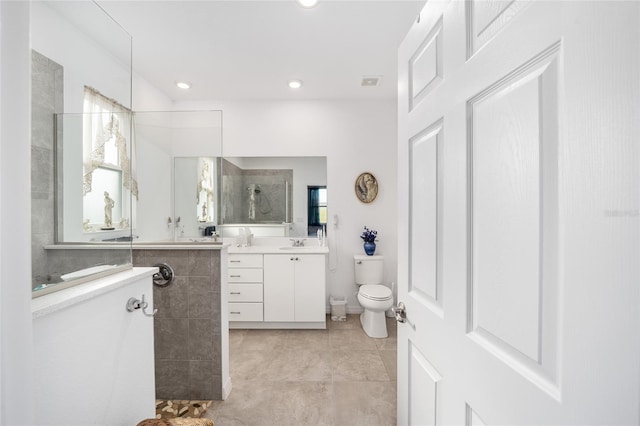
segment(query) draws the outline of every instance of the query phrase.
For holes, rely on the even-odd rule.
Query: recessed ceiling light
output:
[[[189,82],[183,81],[176,81],[176,86],[181,89],[188,89],[192,86],[191,85]]]
[[[299,89],[302,85],[302,81],[300,80],[290,80],[288,84],[290,88],[295,89]]]
[[[307,8],[311,8],[315,6],[318,2],[318,0],[296,0],[300,6]]]

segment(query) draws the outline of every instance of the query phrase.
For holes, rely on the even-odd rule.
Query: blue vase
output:
[[[364,242],[364,250],[367,255],[371,256],[374,254],[376,247],[376,246],[375,242]]]

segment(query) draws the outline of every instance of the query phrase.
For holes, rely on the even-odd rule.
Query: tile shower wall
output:
[[[31,192],[32,210],[31,214],[32,242],[32,287],[45,282],[52,282],[48,274],[46,253],[43,247],[54,243],[54,114],[63,112],[63,67],[39,53],[32,50],[32,57],[31,144]]]
[[[172,284],[165,288],[153,286],[154,304],[158,311],[154,319],[156,399],[207,399],[218,400],[222,399],[222,378],[221,291],[220,250],[201,249],[197,250],[173,250],[133,249],[133,266],[153,266],[159,263],[167,263],[174,269],[175,278]]]
[[[223,223],[282,223],[286,218],[286,182],[293,185],[293,169],[242,169],[223,159]],[[249,211],[250,185],[259,186],[259,192],[254,194],[255,210],[255,219],[249,219]]]
[[[256,170],[243,170],[243,181],[242,202],[244,206],[249,206],[250,191],[246,189],[253,185],[259,186],[259,192],[254,194],[255,210],[255,220],[249,220],[248,215],[248,209],[244,209],[242,218],[247,220],[240,223],[249,223],[253,222],[262,223],[267,223],[272,222],[281,223],[285,221],[286,215],[286,181],[292,186],[293,176],[293,170],[287,169],[256,169]]]

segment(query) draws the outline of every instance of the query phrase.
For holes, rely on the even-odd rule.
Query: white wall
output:
[[[85,33],[93,28],[78,28],[60,13],[82,14],[84,20],[95,20],[89,24],[101,28],[109,34],[108,40],[120,48],[130,48],[130,36],[115,23],[108,18],[91,2],[77,2],[73,3],[33,1],[31,15],[31,47],[64,67],[64,112],[69,113],[83,113],[84,85],[90,86],[127,107],[131,107],[131,68],[130,57],[119,58],[117,52],[106,50],[103,44]]]
[[[349,312],[359,312],[360,308],[355,295],[353,254],[364,254],[360,237],[363,225],[378,230],[379,240],[376,254],[385,255],[385,282],[389,284],[396,279],[397,266],[396,193],[396,102],[390,101],[267,101],[226,102],[222,101],[178,102],[173,106],[177,110],[219,109],[223,111],[223,156],[327,156],[328,214],[338,216],[338,226],[328,225],[330,255],[327,294],[347,296]],[[373,172],[379,183],[379,195],[372,204],[363,204],[354,195],[354,183],[358,175],[365,171]]]
[[[1,1],[0,7],[0,222],[0,425],[33,425],[33,406],[32,395],[33,379],[32,366],[33,354],[30,306],[31,295],[30,222],[30,76],[31,71],[29,44],[29,2],[9,2]]]
[[[113,290],[52,312],[44,308],[45,315],[33,318],[34,345],[36,356],[34,362],[35,389],[33,397],[35,405],[35,424],[46,425],[96,424],[101,425],[133,425],[144,419],[155,417],[155,386],[153,318],[145,316],[140,309],[129,313],[125,308],[129,297],[141,298],[143,293],[148,304],[153,307],[152,268],[142,268],[150,272],[137,272],[141,268],[137,268],[79,286],[43,296],[35,300],[34,307],[51,306],[51,300],[63,299],[62,293],[86,294],[89,288],[103,291],[110,286]]]

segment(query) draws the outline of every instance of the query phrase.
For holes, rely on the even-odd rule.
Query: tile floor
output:
[[[233,389],[227,401],[215,401],[204,416],[213,419],[217,426],[244,425],[396,425],[396,322],[391,318],[387,318],[389,337],[385,339],[371,339],[363,332],[357,315],[348,315],[347,322],[334,322],[327,316],[327,330],[230,330],[230,370]]]

